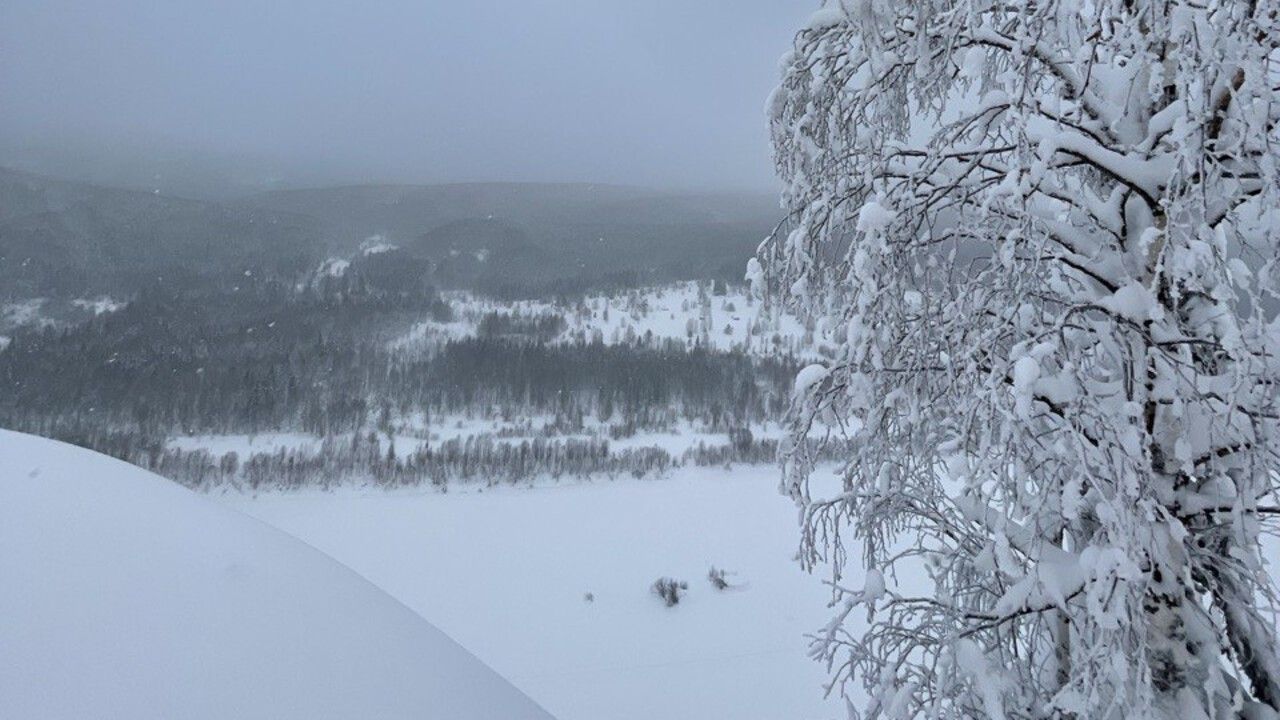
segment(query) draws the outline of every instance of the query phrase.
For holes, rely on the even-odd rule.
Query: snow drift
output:
[[[345,567],[302,542],[125,463],[52,441],[0,430],[0,706],[0,716],[18,718],[307,718],[550,719],[548,714],[438,630]]]

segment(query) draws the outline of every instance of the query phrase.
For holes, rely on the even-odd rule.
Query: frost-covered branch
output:
[[[802,560],[829,569],[836,619],[814,638],[814,654],[829,664],[833,690],[857,699],[865,717],[1273,717],[1280,709],[1273,581],[1257,540],[1280,522],[1279,296],[1280,238],[1280,9],[1275,0],[1213,2],[1125,0],[996,4],[971,0],[829,3],[798,36],[770,105],[777,165],[790,221],[761,248],[756,286],[805,314],[836,354],[798,379],[783,487],[803,508]],[[833,427],[852,431],[839,494],[814,496],[809,433]],[[847,552],[860,547],[867,586],[850,587]],[[898,594],[894,578],[916,577],[934,592]],[[867,631],[853,631],[854,607],[871,613]]]

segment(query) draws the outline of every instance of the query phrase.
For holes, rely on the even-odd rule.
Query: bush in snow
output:
[[[1258,544],[1279,518],[1277,445],[1280,326],[1274,321],[1280,224],[1280,110],[1276,78],[1280,9],[1274,0],[1118,0],[993,3],[971,0],[830,2],[797,37],[770,105],[776,158],[792,223],[761,249],[766,294],[806,314],[816,335],[837,345],[833,363],[807,368],[797,379],[784,487],[803,509],[803,563],[829,563],[838,616],[816,636],[815,654],[836,671],[833,688],[860,681],[870,717],[995,718],[1278,717],[1280,669],[1275,624],[1264,608],[1275,596]],[[813,490],[810,433],[852,436],[841,490],[828,496]],[[895,593],[882,579],[911,565],[934,586]],[[870,569],[865,588],[847,581],[851,534]],[[868,631],[853,633],[845,621],[860,604],[872,614]]]
[[[727,572],[712,566],[708,573],[708,580],[715,589],[722,591],[731,587],[726,578]]]
[[[667,607],[673,607],[679,603],[682,595],[688,588],[687,582],[679,581],[669,577],[662,577],[653,582],[651,587],[651,591],[665,602]]]

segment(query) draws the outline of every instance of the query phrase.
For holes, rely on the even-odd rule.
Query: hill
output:
[[[766,195],[677,193],[609,185],[488,183],[425,186],[393,185],[343,187],[264,193],[242,201],[243,206],[315,218],[327,228],[331,252],[346,253],[374,235],[436,265],[439,285],[513,294],[527,294],[613,285],[633,285],[689,279],[740,279],[746,262],[780,217],[775,198]]]
[[[0,430],[0,618],[0,714],[16,718],[152,718],[300,720],[366,718],[395,719],[547,720],[551,717],[437,629],[345,567],[302,542],[127,464],[50,440]]]
[[[632,187],[576,184],[494,183],[421,186],[375,185],[268,192],[233,201],[212,202],[61,180],[0,168],[0,300],[106,294],[127,297],[156,284],[184,287],[200,282],[231,288],[245,272],[262,272],[290,280],[317,266],[327,255],[350,255],[369,243],[395,245],[409,257],[408,265],[430,268],[428,281],[440,287],[476,290],[493,294],[529,296],[694,279],[740,280],[748,258],[780,217],[773,197],[762,195],[664,192]]]
[[[0,168],[0,299],[100,293],[128,293],[166,278],[179,283],[190,277],[240,273],[249,268],[292,274],[317,262],[321,229],[313,219],[263,208],[207,202],[61,180]]]

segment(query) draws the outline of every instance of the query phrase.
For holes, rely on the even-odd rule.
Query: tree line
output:
[[[389,351],[388,340],[424,316],[448,322],[452,311],[434,290],[396,277],[391,290],[351,273],[296,286],[248,277],[230,287],[183,290],[167,286],[147,290],[121,310],[69,328],[30,329],[17,333],[0,361],[0,425],[66,440],[157,469],[203,462],[162,448],[172,435],[302,432],[321,438],[391,432],[409,423],[426,428],[448,416],[467,415],[516,421],[536,415],[558,434],[580,433],[593,421],[604,425],[613,440],[692,421],[712,432],[737,432],[785,410],[794,363],[786,358],[758,359],[673,340],[607,344],[597,338],[550,345],[565,323],[555,316],[532,319],[485,316],[477,336],[445,341],[429,354],[408,354]],[[429,459],[400,458],[396,472],[415,477],[468,477],[471,451],[433,448]],[[650,460],[640,456],[587,462],[594,450],[568,461],[576,472],[648,472]],[[478,464],[498,463],[497,476],[523,475],[520,458],[476,459]],[[529,472],[560,472],[533,452],[535,461]],[[315,459],[294,458],[295,465],[304,469]],[[178,473],[196,478],[208,468]],[[581,450],[568,443],[555,453]],[[318,456],[321,461],[337,462],[331,453]]]

